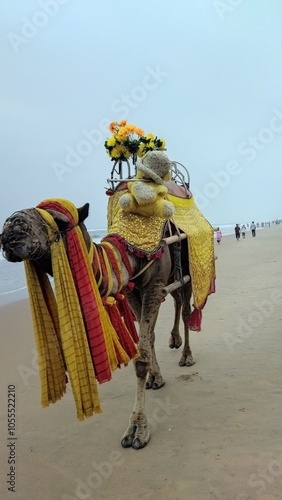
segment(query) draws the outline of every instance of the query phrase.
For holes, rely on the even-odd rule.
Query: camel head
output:
[[[5,220],[0,238],[0,245],[5,259],[11,262],[20,262],[26,260],[35,260],[46,259],[50,254],[50,245],[58,238],[64,235],[65,231],[69,229],[69,222],[66,216],[54,210],[47,210],[53,217],[58,227],[58,231],[53,231],[54,236],[50,239],[47,228],[46,223],[43,219],[38,211],[34,208],[30,208],[15,212]],[[83,221],[87,218],[89,211],[89,203],[78,209],[79,217],[79,224],[83,225],[86,232]]]

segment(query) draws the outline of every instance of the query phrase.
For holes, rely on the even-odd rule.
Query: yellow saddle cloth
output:
[[[189,261],[189,267],[191,279],[194,305],[195,309],[202,308],[208,296],[213,290],[215,275],[214,237],[214,232],[212,227],[199,210],[196,205],[193,197],[190,199],[179,198],[172,195],[168,195],[168,199],[175,205],[175,212],[173,220],[178,227],[187,234],[187,238]]]
[[[186,232],[189,258],[189,265],[192,287],[194,307],[197,309],[203,306],[211,290],[215,277],[214,246],[214,233],[212,227],[199,210],[196,205],[193,198],[180,198],[169,194],[167,199],[175,205],[175,213],[172,221],[181,231]],[[125,191],[117,191],[109,198],[107,215],[108,221],[108,230],[109,234],[117,234],[124,238],[129,245],[148,254],[148,257],[155,254],[160,248],[160,241],[166,232],[167,220],[156,216],[148,217],[144,217],[123,211],[119,205],[119,198]]]

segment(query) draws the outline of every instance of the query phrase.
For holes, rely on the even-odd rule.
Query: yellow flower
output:
[[[142,157],[144,153],[144,151],[146,147],[145,143],[141,143],[138,149],[137,153],[139,157]]]
[[[107,141],[107,146],[108,146],[110,147],[115,145],[116,144],[116,140],[114,136],[110,137]]]
[[[121,152],[124,157],[128,159],[129,157],[130,159],[131,153],[126,147],[125,147],[121,147]]]
[[[113,148],[111,152],[111,157],[114,158],[120,158],[122,154],[121,148],[120,146],[117,146],[113,147]]]
[[[119,130],[118,135],[117,133],[115,137],[118,142],[124,142],[127,138],[127,134],[125,133],[121,133]]]
[[[146,140],[150,139],[154,139],[155,138],[154,134],[150,133],[148,133],[145,137],[145,139],[148,139]]]
[[[162,139],[162,144],[159,148],[160,150],[164,150],[166,146],[166,144],[165,140]]]

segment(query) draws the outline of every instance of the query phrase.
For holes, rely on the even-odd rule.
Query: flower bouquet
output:
[[[144,135],[144,131],[133,124],[127,124],[127,120],[122,120],[119,122],[112,122],[109,126],[112,136],[105,141],[104,145],[112,161],[116,161],[120,160],[124,161],[132,157],[134,164],[136,161],[137,157],[143,157],[148,151],[159,150],[164,150],[166,145],[165,141],[152,134]]]

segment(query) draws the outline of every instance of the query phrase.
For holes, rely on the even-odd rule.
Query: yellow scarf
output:
[[[70,380],[78,418],[80,420],[102,411],[100,403],[95,374],[83,318],[75,285],[62,238],[51,244],[51,257],[56,298],[47,275],[38,269],[32,261],[24,261],[30,301],[35,338],[38,355],[38,362],[41,387],[41,402],[43,407],[49,406],[50,402],[54,403],[62,397],[66,390],[66,371]],[[119,365],[117,357],[126,365],[130,359],[120,344],[118,337],[110,321],[101,299],[92,269],[84,239],[78,225],[72,230],[78,233],[81,250],[87,269],[90,274],[93,291],[98,305],[111,371],[115,370]],[[47,211],[37,208],[40,214],[47,224],[50,242],[54,237],[54,232],[59,230],[53,218]],[[78,220],[76,207],[66,200],[52,200],[64,204],[71,213]]]

